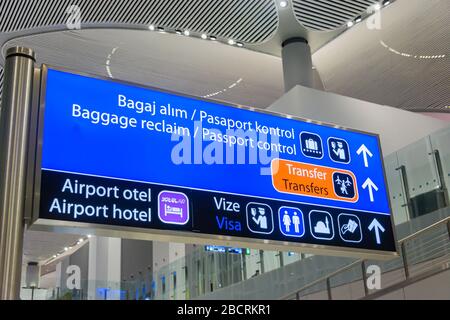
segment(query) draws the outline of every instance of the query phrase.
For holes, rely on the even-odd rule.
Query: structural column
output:
[[[282,60],[284,80],[285,92],[287,92],[298,84],[306,87],[314,87],[314,79],[313,75],[311,51],[308,42],[303,38],[296,37],[294,38],[289,38],[282,43]]]
[[[18,299],[20,293],[22,253],[24,225],[25,191],[26,182],[27,156],[29,137],[30,119],[32,103],[32,91],[35,59],[33,50],[21,47],[14,47],[7,50],[4,71],[4,86],[0,118],[0,299]]]

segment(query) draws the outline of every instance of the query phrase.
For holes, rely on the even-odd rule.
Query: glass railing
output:
[[[384,160],[385,164],[391,203],[393,211],[395,223],[398,224],[418,216],[449,206],[450,164],[450,128],[445,128],[394,153],[386,156]]]
[[[358,260],[295,291],[281,298],[285,299],[303,300],[310,299],[372,299],[380,297],[400,287],[414,283],[414,279],[422,280],[450,269],[450,217],[447,217],[421,230],[406,237],[398,242],[401,254],[398,258],[387,261],[380,261]],[[380,283],[378,288],[370,288],[367,284],[367,271],[372,265],[379,269],[379,275]]]
[[[395,225],[414,225],[414,223],[404,224],[415,218],[447,208],[449,204],[450,167],[450,128],[445,128],[410,145],[394,153],[387,155],[384,160]],[[303,264],[313,268],[313,274],[309,275],[305,270],[303,274],[305,278],[316,276],[329,269],[334,270],[344,261],[349,262],[353,259],[341,259],[330,257],[320,257],[327,260],[328,269],[313,263],[312,255],[304,255],[285,252],[250,250],[250,254],[235,258],[231,263],[226,259],[227,253],[206,253],[201,247],[191,255],[174,264],[180,267],[187,266],[190,277],[185,277],[186,284],[177,283],[186,291],[186,295],[180,294],[156,294],[155,298],[168,299],[177,299],[205,297],[217,291],[244,281],[254,282],[254,278],[259,278],[262,282],[265,274],[293,263],[297,266]],[[169,269],[174,267],[167,266],[167,270],[161,270],[154,275],[156,280],[164,277],[170,281],[169,273],[174,271]],[[388,268],[395,268],[399,261],[392,261],[382,265]],[[223,275],[231,272],[238,275],[234,277]],[[421,227],[426,227],[426,223]]]
[[[382,289],[406,279],[404,264],[401,258],[392,259],[387,261],[365,261],[354,259],[323,256],[313,256],[311,257],[271,271],[260,276],[199,297],[203,299],[243,299],[248,300],[279,299],[283,297],[296,298],[296,294],[300,292],[299,297],[305,296],[309,299],[326,299],[337,296],[342,297],[345,292],[344,298],[360,298],[366,295],[362,279],[364,275],[363,270],[372,265],[379,267],[382,274]],[[432,267],[443,261],[438,260],[446,257],[446,253],[450,247],[450,234],[444,232],[450,215],[450,208],[445,208],[435,212],[415,218],[396,226],[397,235],[401,238],[405,238],[410,235],[425,229],[434,224],[439,223],[439,227],[421,236],[419,240],[409,240],[406,247],[407,267],[411,270],[417,267],[417,272],[423,272],[427,266]],[[409,275],[416,276],[411,271]]]

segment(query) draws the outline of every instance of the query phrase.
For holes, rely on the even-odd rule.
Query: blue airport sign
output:
[[[135,228],[145,229],[149,235],[178,235],[188,242],[203,238],[207,244],[237,244],[263,247],[267,244],[289,251],[307,248],[325,249],[332,254],[360,254],[391,255],[396,253],[390,206],[379,139],[377,135],[267,112],[232,106],[108,79],[74,73],[44,66],[41,104],[39,176],[36,192],[39,197],[37,224],[45,224],[54,221],[76,222],[78,226],[119,226],[131,232]]]

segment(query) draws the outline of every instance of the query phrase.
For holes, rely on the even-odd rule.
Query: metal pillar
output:
[[[327,278],[326,280],[326,284],[327,294],[328,300],[332,300],[331,282],[330,278]]]
[[[362,277],[364,292],[364,297],[368,295],[369,295],[369,290],[367,286],[367,280],[366,269],[366,265],[365,261],[362,261],[361,264]]]
[[[35,59],[34,53],[31,49],[20,47],[14,47],[7,50],[4,71],[4,86],[0,119],[0,299],[18,299],[20,294],[21,270],[23,242],[25,196],[27,159],[30,119],[32,103],[32,91]]]
[[[409,268],[407,256],[406,250],[406,246],[405,242],[401,242],[401,253],[403,264],[405,276],[406,281],[408,279],[410,275],[409,272]]]
[[[292,38],[285,40],[282,44],[282,58],[285,92],[287,92],[297,85],[300,85],[308,87],[314,87],[314,79],[313,75],[311,51],[307,40],[300,38]]]

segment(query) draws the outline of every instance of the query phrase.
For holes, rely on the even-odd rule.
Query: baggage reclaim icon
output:
[[[322,141],[320,136],[316,134],[304,131],[300,133],[300,137],[301,149],[302,153],[307,157],[320,159],[323,158],[323,148]]]

